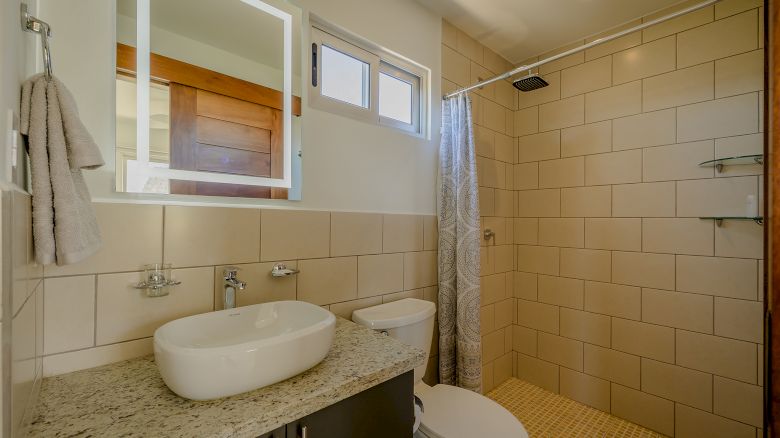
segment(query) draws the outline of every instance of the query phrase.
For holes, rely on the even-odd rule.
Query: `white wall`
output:
[[[304,9],[304,28],[308,13],[312,13],[367,40],[409,58],[431,69],[431,140],[420,139],[389,128],[370,125],[310,108],[304,90],[303,147],[303,193],[301,202],[212,198],[199,198],[200,202],[227,202],[237,205],[277,206],[290,208],[432,214],[435,210],[435,187],[440,111],[440,18],[412,0],[296,0]],[[102,0],[41,0],[42,18],[52,23],[56,37],[52,42],[55,72],[68,86],[75,96],[84,122],[102,148],[107,165],[100,171],[86,173],[91,192],[95,200],[128,200],[163,201],[167,199],[148,195],[122,194],[113,193],[114,145],[114,62],[114,2]]]

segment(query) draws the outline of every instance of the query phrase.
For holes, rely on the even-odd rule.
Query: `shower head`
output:
[[[513,82],[513,86],[521,91],[526,92],[531,91],[548,86],[550,84],[535,73],[529,73],[529,75],[518,79]]]

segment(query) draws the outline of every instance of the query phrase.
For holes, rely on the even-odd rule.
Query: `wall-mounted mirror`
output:
[[[116,190],[121,192],[283,199],[300,199],[301,85],[301,9],[281,0],[117,0],[116,31]]]

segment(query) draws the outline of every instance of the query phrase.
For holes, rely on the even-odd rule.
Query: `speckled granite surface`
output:
[[[44,379],[36,412],[28,436],[46,437],[253,437],[310,414],[410,370],[424,362],[424,352],[345,320],[338,318],[334,345],[328,355],[319,365],[299,375],[274,385],[231,397],[212,401],[198,402],[181,398],[169,390],[162,380],[152,356],[140,358]]]

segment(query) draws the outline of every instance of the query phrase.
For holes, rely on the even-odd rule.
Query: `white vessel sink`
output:
[[[299,301],[280,301],[218,311],[187,317],[170,322],[157,329],[154,335],[155,360],[164,381],[171,390],[182,397],[195,400],[206,400],[229,396],[273,384],[298,374],[316,365],[324,359],[332,345],[335,331],[335,317],[331,312],[316,305]]]

